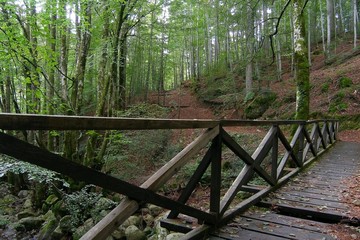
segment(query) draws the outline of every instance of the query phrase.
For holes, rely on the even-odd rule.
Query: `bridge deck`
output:
[[[267,211],[255,210],[251,210],[238,217],[231,222],[214,233],[210,239],[323,239],[334,239],[327,233],[332,221],[333,223],[351,219],[349,214],[351,210],[349,205],[343,202],[343,198],[347,191],[347,187],[344,181],[352,176],[360,173],[360,144],[347,142],[338,142],[333,148],[322,156],[321,159],[314,164],[306,171],[300,174],[283,187],[272,194],[261,202],[260,206],[267,208]],[[355,217],[360,220],[360,215]]]

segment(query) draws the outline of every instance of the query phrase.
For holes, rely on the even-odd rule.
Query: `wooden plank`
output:
[[[115,192],[123,194],[133,199],[157,205],[167,209],[176,209],[180,212],[215,224],[216,219],[214,215],[210,214],[174,201],[149,190],[141,188],[116,178],[90,168],[81,165],[57,155],[3,133],[0,133],[0,152],[20,160],[28,162],[50,170],[55,171],[73,178],[77,180],[96,185]]]
[[[278,236],[270,235],[266,233],[264,233],[243,229],[236,226],[234,227],[228,227],[224,229],[222,229],[212,234],[209,239],[212,240],[222,239],[231,240],[275,240],[290,239],[288,238],[283,238]]]
[[[306,121],[296,120],[220,120],[220,123],[222,127],[242,126],[265,126],[284,125],[293,125],[306,124]]]
[[[223,143],[241,159],[247,164],[250,165],[254,165],[254,170],[258,175],[264,179],[269,183],[274,184],[275,182],[274,178],[271,178],[263,168],[258,164],[252,164],[254,163],[254,159],[239,145],[237,143],[226,131],[222,131],[221,134],[223,139]]]
[[[218,135],[218,136],[214,138],[212,143],[213,147],[213,151],[211,163],[211,167],[210,198],[210,212],[215,214],[218,216],[220,210],[221,178],[221,165],[222,145],[222,141],[221,134]]]
[[[304,218],[311,217],[312,219],[316,219],[321,221],[325,221],[331,223],[337,223],[343,220],[349,219],[349,218],[345,213],[339,212],[335,212],[334,209],[330,209],[323,208],[320,212],[320,209],[307,207],[303,205],[299,205],[295,207],[294,205],[290,205],[285,203],[286,204],[276,204],[276,211],[281,213],[283,214],[287,214],[293,216],[300,216]],[[259,202],[257,206],[269,208],[274,207],[275,207],[272,203],[268,202]]]
[[[318,207],[321,208],[325,206],[331,208],[347,210],[348,206],[341,202],[337,201],[337,202],[333,201],[329,201],[326,199],[319,199],[308,197],[294,195],[287,193],[276,193],[272,198],[272,200],[271,200],[274,204],[278,203],[282,203],[285,201],[290,203],[288,204],[298,204],[296,203],[307,205],[314,207]]]
[[[256,212],[248,211],[241,215],[242,217],[246,217],[246,219],[254,219],[265,222],[278,224],[290,226],[301,229],[322,233],[324,229],[328,227],[330,225],[329,224],[311,220],[303,219],[295,217],[278,214],[274,212],[270,211],[262,212]]]
[[[97,117],[79,116],[42,115],[32,114],[8,114],[0,113],[0,129],[7,130],[134,130],[157,129],[179,129],[202,128],[212,128],[219,125],[219,121],[215,120],[179,119],[175,119],[133,118]]]
[[[244,217],[240,217],[235,219],[236,224],[243,229],[261,233],[267,234],[271,236],[281,237],[289,239],[322,239],[328,236],[328,232],[322,232],[318,230],[314,231],[298,226],[296,221],[291,222],[292,218],[287,218],[288,222],[281,223],[264,221],[261,219],[252,218]],[[306,225],[306,220],[302,221],[302,225]]]
[[[105,239],[122,223],[130,216],[138,210],[139,204],[133,200],[125,199],[116,207],[105,217],[85,234],[79,240],[101,240]]]
[[[187,233],[187,234],[180,238],[180,240],[202,240],[206,238],[209,234],[209,232],[214,228],[208,225],[203,225],[199,227]]]

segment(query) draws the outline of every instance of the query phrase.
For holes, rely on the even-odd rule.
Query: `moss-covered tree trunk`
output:
[[[301,120],[305,120],[309,118],[310,85],[309,78],[310,80],[309,65],[307,51],[307,47],[305,33],[305,20],[303,8],[304,4],[304,0],[293,0],[294,16],[294,55],[296,75],[296,119]]]

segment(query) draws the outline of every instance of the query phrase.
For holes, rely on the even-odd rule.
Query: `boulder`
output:
[[[154,217],[155,217],[159,215],[163,212],[163,209],[161,207],[154,205],[149,205],[148,207],[151,215]]]
[[[140,226],[142,220],[141,219],[139,216],[130,216],[122,225],[125,229],[130,226],[132,225],[136,226]]]
[[[148,214],[147,213],[144,217],[143,215],[143,219],[146,224],[146,226],[149,226],[150,227],[154,225],[154,217],[152,215]]]
[[[73,226],[72,221],[72,217],[69,215],[68,215],[64,216],[64,217],[60,219],[59,226],[63,233],[64,232],[71,232],[71,230]]]
[[[82,226],[78,227],[75,231],[73,235],[73,237],[75,240],[79,239],[95,225],[93,220],[94,219],[90,218],[86,220]]]
[[[44,222],[44,219],[41,217],[27,217],[19,220],[18,223],[24,226],[27,231],[33,230],[35,229],[39,229]]]
[[[31,217],[35,217],[36,215],[36,214],[33,209],[29,208],[27,209],[26,209],[22,211],[17,214],[17,217],[19,220],[24,218]]]
[[[139,229],[139,228],[134,225],[130,225],[130,226],[126,228],[125,232],[126,238],[128,240],[145,240],[146,238],[146,236],[144,232]]]
[[[126,239],[125,230],[123,229],[118,229],[114,231],[111,236],[114,238],[112,239],[119,240],[124,240]]]
[[[166,240],[177,240],[182,238],[180,237],[182,237],[186,234],[180,233],[172,233],[166,236]]]
[[[55,230],[58,226],[58,221],[52,212],[51,210],[47,212],[43,217],[45,220],[44,224],[42,226],[38,235],[38,239],[41,240],[48,240],[53,239],[53,234]]]

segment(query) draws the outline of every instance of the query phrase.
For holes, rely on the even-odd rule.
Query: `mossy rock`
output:
[[[266,91],[268,92],[264,92],[257,94],[251,102],[246,105],[245,112],[246,118],[251,119],[255,119],[261,117],[264,113],[273,103],[277,97],[275,93],[270,91]]]
[[[58,221],[52,212],[53,211],[50,211],[44,216],[45,220],[45,221],[40,230],[38,239],[53,239],[53,233],[58,226]]]

